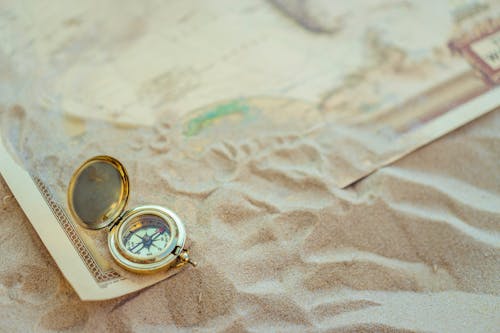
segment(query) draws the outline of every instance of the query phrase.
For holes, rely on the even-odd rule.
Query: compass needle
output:
[[[162,248],[161,248],[155,244],[154,243],[150,244],[160,250],[162,250]]]

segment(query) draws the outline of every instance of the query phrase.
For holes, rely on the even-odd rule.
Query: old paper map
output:
[[[285,164],[296,185],[296,196],[287,200],[300,201],[305,182],[314,183],[315,176],[331,180],[327,186],[342,188],[460,126],[492,110],[500,104],[500,34],[499,7],[496,1],[420,1],[416,2],[360,1],[272,1],[98,2],[13,2],[0,9],[0,90],[2,147],[0,170],[60,268],[82,299],[102,299],[114,297],[145,287],[173,273],[140,278],[117,269],[107,254],[103,233],[85,231],[75,225],[67,212],[65,195],[70,175],[84,159],[96,154],[116,155],[128,168],[133,182],[131,204],[160,203],[179,211],[190,231],[190,220],[197,219],[192,209],[222,185],[237,182],[242,169],[248,169],[256,176],[254,205],[265,207],[261,196],[279,195],[279,186],[275,193],[259,193],[259,181],[280,182],[280,169]],[[304,153],[290,158],[286,151],[300,145]]]

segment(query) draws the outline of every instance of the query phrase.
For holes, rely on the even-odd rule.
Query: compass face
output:
[[[163,252],[169,244],[171,233],[167,222],[159,216],[148,214],[137,216],[131,220],[123,234],[123,243],[127,251],[134,256],[146,259],[146,258],[153,257]]]
[[[182,220],[172,211],[164,207],[153,205],[143,205],[124,212],[120,219],[110,230],[108,236],[108,246],[113,257],[119,265],[128,270],[138,273],[152,273],[164,269],[173,265],[183,264],[190,261],[186,261],[187,252],[182,258],[178,258],[183,251],[186,238],[186,234]]]

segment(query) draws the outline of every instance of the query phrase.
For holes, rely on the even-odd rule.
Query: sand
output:
[[[282,331],[341,332],[345,331],[436,332],[493,332],[500,326],[500,172],[500,110],[496,110],[343,190],[334,187],[322,167],[326,152],[304,137],[259,138],[254,140],[253,154],[244,143],[234,141],[206,145],[203,155],[180,158],[186,145],[175,141],[175,124],[160,122],[153,135],[140,129],[111,129],[114,142],[134,137],[133,143],[111,151],[128,167],[133,187],[131,203],[156,202],[172,208],[184,217],[191,241],[191,253],[199,265],[142,291],[107,302],[81,302],[60,273],[4,182],[0,182],[1,263],[0,268],[0,319],[4,331],[107,331],[112,332],[194,330],[208,332]],[[42,154],[34,154],[36,132],[11,142],[23,145],[28,169],[39,174],[56,190],[61,200],[73,166],[93,153],[105,150],[107,142],[97,144],[87,137],[76,139],[67,147],[57,147],[57,132]],[[21,110],[9,110],[9,121],[20,119],[20,129],[29,128],[30,116]],[[96,124],[85,123],[87,136],[97,133]],[[83,143],[69,161],[60,157]],[[148,163],[140,159],[149,155]]]
[[[128,169],[132,188],[129,208],[141,204],[158,204],[174,210],[185,220],[193,259],[199,264],[145,290],[106,302],[82,302],[61,274],[7,187],[0,177],[0,332],[51,331],[84,332],[172,331],[227,332],[263,331],[302,332],[388,331],[393,332],[497,332],[500,325],[500,110],[491,113],[417,151],[343,190],[335,186],[335,175],[355,166],[362,172],[380,152],[399,148],[338,126],[335,120],[372,105],[394,106],[436,82],[436,78],[471,68],[460,56],[448,54],[448,41],[468,19],[496,14],[495,4],[381,3],[360,8],[343,5],[274,1],[260,8],[249,2],[230,6],[230,2],[196,11],[188,4],[164,4],[165,8],[139,3],[120,3],[120,11],[137,15],[116,15],[117,4],[96,2],[48,6],[23,3],[2,14],[7,26],[0,59],[3,64],[0,115],[2,138],[28,171],[46,184],[58,202],[65,204],[68,181],[76,167],[93,155],[108,154],[118,158]],[[106,258],[105,234],[89,233],[87,238],[103,243],[98,249]],[[424,39],[435,45],[427,56],[419,51]],[[415,30],[421,17],[429,18],[426,26]],[[368,154],[354,153],[361,148],[368,146]],[[271,63],[275,68],[269,71],[260,65]],[[325,57],[310,58],[313,53],[323,53]],[[211,48],[199,48],[210,41]]]

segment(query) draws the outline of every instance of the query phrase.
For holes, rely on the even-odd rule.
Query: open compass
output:
[[[153,205],[144,205],[125,211],[125,207],[129,196],[129,184],[127,172],[120,162],[110,156],[96,156],[85,162],[74,174],[70,182],[68,192],[68,203],[70,211],[77,222],[86,228],[97,229],[108,228],[108,246],[111,254],[118,264],[128,270],[139,273],[151,273],[174,266],[178,267],[187,263],[196,264],[189,259],[188,251],[184,248],[186,237],[186,233],[183,222],[175,213],[164,207]]]

